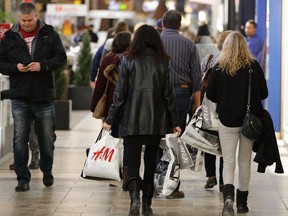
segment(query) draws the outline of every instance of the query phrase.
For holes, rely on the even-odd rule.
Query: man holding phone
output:
[[[54,143],[56,139],[55,128],[55,120],[54,103],[55,95],[53,71],[57,68],[63,66],[67,60],[67,56],[59,36],[52,26],[46,24],[37,18],[35,5],[31,3],[21,3],[18,9],[18,22],[9,30],[5,32],[0,44],[0,72],[5,75],[9,75],[12,104],[12,113],[14,121],[14,132],[13,143],[15,170],[17,177],[18,184],[15,188],[15,191],[26,191],[30,189],[30,184],[31,174],[27,165],[29,156],[28,144],[30,131],[30,126],[33,121],[35,122],[35,128],[38,138],[40,154],[40,161],[39,165],[43,175],[42,182],[47,187],[53,186],[54,178],[52,174]]]

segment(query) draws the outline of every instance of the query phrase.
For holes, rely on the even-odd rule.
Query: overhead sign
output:
[[[86,16],[88,11],[88,8],[86,4],[82,4],[78,5],[74,4],[47,4],[47,12],[46,10],[47,15],[64,16],[68,16],[72,17],[79,16]]]

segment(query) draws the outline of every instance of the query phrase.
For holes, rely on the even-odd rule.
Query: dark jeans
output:
[[[35,125],[34,120],[31,124],[31,130],[29,140],[29,148],[32,152],[37,151],[39,151],[39,147],[38,140],[35,129]]]
[[[55,128],[55,119],[54,102],[31,102],[24,100],[12,100],[12,112],[14,120],[14,130],[13,143],[14,155],[15,171],[17,176],[17,180],[22,181],[29,182],[31,175],[29,170],[27,166],[28,162],[29,153],[27,144],[29,140],[30,131],[32,122],[35,121],[35,128],[38,139],[40,154],[40,168],[43,173],[52,171],[53,159],[54,154],[53,153],[55,148],[54,143],[56,139]]]
[[[190,88],[185,88],[175,87],[175,85],[174,84],[174,89],[176,96],[177,107],[178,113],[178,117],[180,126],[182,130],[183,133],[184,131],[186,126],[187,116],[190,105],[190,98],[192,94]]]
[[[207,177],[211,177],[216,176],[216,156],[208,153],[205,153],[204,155],[205,165],[206,175]],[[219,172],[219,178],[220,184],[223,184],[223,157],[220,157]]]
[[[156,167],[156,158],[158,147],[160,143],[161,136],[153,135],[132,135],[134,136],[130,136],[124,137],[124,142],[126,142],[126,146],[125,147],[127,151],[128,165],[128,179],[133,178],[139,178],[140,180],[139,168],[140,170],[141,160],[141,155],[142,145],[147,145],[145,146],[144,159],[144,174],[143,181],[148,184],[153,184],[154,179],[154,175]]]

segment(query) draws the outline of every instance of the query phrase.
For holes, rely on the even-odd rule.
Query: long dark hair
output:
[[[125,53],[130,57],[137,57],[144,56],[147,48],[153,49],[155,52],[155,56],[157,60],[164,59],[168,60],[171,58],[170,57],[165,50],[161,39],[156,29],[152,26],[144,24],[140,27],[136,31],[130,46],[127,52]]]
[[[112,45],[112,52],[122,52],[126,51],[129,46],[130,46],[131,40],[131,33],[129,32],[124,32],[124,31],[116,34],[113,40]]]

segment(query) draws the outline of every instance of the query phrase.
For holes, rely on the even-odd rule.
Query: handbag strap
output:
[[[247,112],[250,112],[250,108],[251,96],[251,90],[252,80],[252,76],[253,70],[251,69],[249,69],[249,79],[248,88],[248,92],[247,107]]]
[[[109,80],[107,78],[106,85],[104,93],[106,96],[108,87],[109,83]]]
[[[209,66],[211,61],[213,57],[213,54],[210,54],[206,63],[205,68],[205,73],[208,69],[208,65]]]

